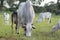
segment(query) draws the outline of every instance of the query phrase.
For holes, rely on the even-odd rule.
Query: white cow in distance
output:
[[[5,12],[4,15],[4,20],[6,25],[10,24],[9,23],[9,14]]]
[[[59,28],[60,30],[60,19],[52,28],[52,32],[54,32],[58,30]]]
[[[36,21],[38,22],[45,21],[45,19],[48,19],[48,22],[51,22],[51,13],[49,12],[44,12],[40,13],[37,20]]]

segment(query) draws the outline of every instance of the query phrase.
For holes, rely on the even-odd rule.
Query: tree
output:
[[[60,3],[59,2],[60,0],[57,0],[57,9],[60,9]]]
[[[1,4],[0,2],[0,10],[1,12],[3,5],[3,1],[5,0],[0,0]]]

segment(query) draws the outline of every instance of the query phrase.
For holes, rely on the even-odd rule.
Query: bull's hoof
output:
[[[51,23],[51,19],[50,22],[48,23]]]

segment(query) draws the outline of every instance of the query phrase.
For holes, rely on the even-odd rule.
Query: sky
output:
[[[44,0],[40,5],[40,6],[44,6],[46,2],[47,3],[48,3],[52,1],[55,3],[57,3],[57,0]]]

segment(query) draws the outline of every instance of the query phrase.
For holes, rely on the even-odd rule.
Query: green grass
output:
[[[9,25],[5,25],[4,22],[4,18],[2,14],[0,14],[0,40],[60,40],[60,30],[57,31],[53,34],[50,33],[52,29],[52,27],[55,23],[56,25],[56,22],[60,19],[60,15],[57,16],[53,15],[52,16],[51,20],[53,21],[50,23],[49,24],[47,20],[44,22],[38,23],[34,22],[34,27],[35,25],[36,29],[32,29],[32,36],[30,37],[26,37],[24,34],[23,28],[20,27],[20,34],[19,35],[15,33],[15,30],[13,35],[11,32],[11,19],[8,21],[10,22]],[[34,21],[36,20],[38,15],[36,15],[36,17]]]

